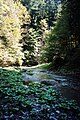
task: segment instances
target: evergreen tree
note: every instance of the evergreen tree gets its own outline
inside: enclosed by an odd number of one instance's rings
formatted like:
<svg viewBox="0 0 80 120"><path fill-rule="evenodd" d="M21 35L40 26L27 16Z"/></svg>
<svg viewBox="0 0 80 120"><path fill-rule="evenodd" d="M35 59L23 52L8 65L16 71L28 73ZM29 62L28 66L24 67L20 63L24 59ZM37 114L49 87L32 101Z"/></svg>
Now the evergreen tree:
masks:
<svg viewBox="0 0 80 120"><path fill-rule="evenodd" d="M10 65L15 64L22 65L22 59L24 56L24 54L22 52L22 43L20 43L21 37L22 39L21 35L21 31L22 31L21 27L24 23L25 19L27 23L29 19L29 17L28 12L27 12L25 7L18 1L14 2L16 1L10 0L11 1L7 0L6 1L4 0L0 0L0 64L3 65Z"/></svg>
<svg viewBox="0 0 80 120"><path fill-rule="evenodd" d="M79 35L80 27L80 19L79 21L80 11L79 13L80 9L79 8L80 4L75 0L70 0L72 1L67 0L63 1L65 0L61 0L61 4L62 8L61 9L63 10L59 11L58 9L58 12L56 16L57 20L54 28L51 32L48 39L47 38L44 51L43 55L45 59L46 57L46 59L48 62L52 62L54 57L56 54L60 56L60 57L64 57L65 59L65 56L69 54L71 50L75 49L80 43L80 33Z"/></svg>
<svg viewBox="0 0 80 120"><path fill-rule="evenodd" d="M55 14L56 16L58 1L60 0L55 1L57 0L31 0L27 1L25 0L21 0L24 6L26 6L26 7L29 11L32 19L30 20L32 20L31 25L32 26L35 28L38 27L39 23L40 20L41 22L41 20L46 18L46 19L48 23L49 28L50 30L50 28L53 24L54 18L55 20Z"/></svg>

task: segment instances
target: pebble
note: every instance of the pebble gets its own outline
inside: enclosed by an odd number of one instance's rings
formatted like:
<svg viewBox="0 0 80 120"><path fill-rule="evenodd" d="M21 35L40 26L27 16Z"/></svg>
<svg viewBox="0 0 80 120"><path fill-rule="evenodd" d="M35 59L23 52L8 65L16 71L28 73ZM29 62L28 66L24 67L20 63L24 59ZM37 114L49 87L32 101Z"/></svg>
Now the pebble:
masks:
<svg viewBox="0 0 80 120"><path fill-rule="evenodd" d="M54 116L50 116L50 120L57 120Z"/></svg>
<svg viewBox="0 0 80 120"><path fill-rule="evenodd" d="M60 114L60 111L58 110L55 112L58 114Z"/></svg>
<svg viewBox="0 0 80 120"><path fill-rule="evenodd" d="M55 105L52 105L52 108L55 109Z"/></svg>
<svg viewBox="0 0 80 120"><path fill-rule="evenodd" d="M15 116L12 114L11 113L10 118L13 118Z"/></svg>
<svg viewBox="0 0 80 120"><path fill-rule="evenodd" d="M8 120L9 116L5 116L4 114L4 118L7 120Z"/></svg>

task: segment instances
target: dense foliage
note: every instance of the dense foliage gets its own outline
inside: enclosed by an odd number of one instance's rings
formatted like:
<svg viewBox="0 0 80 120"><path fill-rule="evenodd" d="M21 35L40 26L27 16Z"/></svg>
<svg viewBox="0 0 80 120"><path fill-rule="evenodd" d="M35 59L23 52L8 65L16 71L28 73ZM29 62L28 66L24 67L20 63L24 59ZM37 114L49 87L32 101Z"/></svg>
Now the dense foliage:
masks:
<svg viewBox="0 0 80 120"><path fill-rule="evenodd" d="M43 49L45 45L45 39L47 38L49 31L50 27L52 27L53 26L55 21L58 16L57 13L58 9L57 9L59 2L57 1L47 1L37 1L31 0L33 1L28 1L22 0L21 2L17 1L9 1L12 3L10 4L8 0L6 1L2 0L1 3L1 8L0 12L1 20L1 31L0 36L1 42L0 41L1 48L0 46L1 52L0 57L1 55L0 61L2 66L9 65L30 65L34 65L45 61L46 62L48 61L41 55L44 54L44 50ZM28 13L29 10L30 16ZM48 45L46 45L49 46L50 49L49 43ZM13 7L10 6L12 5ZM21 3L22 1L22 5ZM4 10L3 8L4 6ZM28 12L27 10L28 8ZM31 18L31 22L30 20Z"/></svg>
<svg viewBox="0 0 80 120"><path fill-rule="evenodd" d="M21 34L22 32L22 25L26 23L27 24L29 23L29 19L30 17L25 7L18 1L18 3L16 0L16 2L12 0L8 1L10 0L0 0L0 65L8 65L17 64L22 65L22 58L24 58L24 54L22 52L22 43L20 43L20 41L22 38Z"/></svg>
<svg viewBox="0 0 80 120"><path fill-rule="evenodd" d="M53 62L55 57L56 56L60 57L66 61L64 62L70 61L72 62L70 58L71 54L73 57L73 51L75 51L75 48L78 48L80 43L80 33L79 35L80 27L80 20L79 22L80 11L78 2L74 1L62 0L26 0L10 0L12 1L6 0L1 0L0 3L0 65L4 66L15 65L28 65L26 66L34 65L45 62ZM78 56L76 59L80 58L79 53L79 49L77 54L77 51L76 49L75 55L78 54Z"/></svg>
<svg viewBox="0 0 80 120"><path fill-rule="evenodd" d="M35 28L37 27L38 29L39 23L41 20L46 18L46 19L48 23L48 27L50 28L53 24L53 20L54 21L57 10L57 5L59 0L26 0L28 1L24 0L21 0L24 6L26 6L28 10L30 13L32 20L31 18L32 22L31 20L31 27L32 25L34 29Z"/></svg>
<svg viewBox="0 0 80 120"><path fill-rule="evenodd" d="M51 32L47 40L46 39L45 48L42 50L44 50L43 55L45 61L46 58L46 61L51 62L53 62L56 56L57 57L61 57L63 58L65 63L68 62L70 62L70 64L74 61L73 66L78 66L80 58L79 54L79 50L80 46L79 48L80 41L79 43L80 39L79 36L80 36L79 32L80 28L80 22L78 17L80 16L80 10L79 8L80 4L78 4L78 2L74 0L75 1L70 0L72 1L64 0L64 1L62 0L61 3L61 9L63 9L58 12L57 17L56 23L54 28ZM59 58L58 62L60 60ZM76 55L76 59L75 57Z"/></svg>
<svg viewBox="0 0 80 120"><path fill-rule="evenodd" d="M31 31L32 28L32 32L29 32L29 34L26 34L24 37L24 44L23 48L24 48L25 57L26 59L24 60L24 64L30 65L30 64L32 65L37 64L43 62L42 56L41 58L43 52L42 48L44 47L45 43L45 39L46 39L49 32L49 30L54 24L55 18L56 20L57 7L58 1L50 0L31 0L27 1L25 0L21 0L22 4L27 8L29 12L31 17L31 22L29 27Z"/></svg>

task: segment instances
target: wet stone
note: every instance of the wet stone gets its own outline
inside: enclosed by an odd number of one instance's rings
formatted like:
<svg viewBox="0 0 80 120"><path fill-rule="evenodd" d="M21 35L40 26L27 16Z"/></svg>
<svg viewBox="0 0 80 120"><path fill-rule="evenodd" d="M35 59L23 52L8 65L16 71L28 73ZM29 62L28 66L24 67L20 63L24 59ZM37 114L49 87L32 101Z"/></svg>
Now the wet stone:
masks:
<svg viewBox="0 0 80 120"><path fill-rule="evenodd" d="M10 118L13 118L15 116L12 114L11 113Z"/></svg>
<svg viewBox="0 0 80 120"><path fill-rule="evenodd" d="M5 115L4 114L4 118L7 119L10 117Z"/></svg>
<svg viewBox="0 0 80 120"><path fill-rule="evenodd" d="M60 111L58 110L55 112L58 114L60 114Z"/></svg>
<svg viewBox="0 0 80 120"><path fill-rule="evenodd" d="M60 84L62 85L60 86L67 87L68 85L68 84L64 82Z"/></svg>
<svg viewBox="0 0 80 120"><path fill-rule="evenodd" d="M41 83L47 85L57 85L59 83L54 80L42 80Z"/></svg>
<svg viewBox="0 0 80 120"><path fill-rule="evenodd" d="M50 120L58 120L56 117L52 116L50 116Z"/></svg>

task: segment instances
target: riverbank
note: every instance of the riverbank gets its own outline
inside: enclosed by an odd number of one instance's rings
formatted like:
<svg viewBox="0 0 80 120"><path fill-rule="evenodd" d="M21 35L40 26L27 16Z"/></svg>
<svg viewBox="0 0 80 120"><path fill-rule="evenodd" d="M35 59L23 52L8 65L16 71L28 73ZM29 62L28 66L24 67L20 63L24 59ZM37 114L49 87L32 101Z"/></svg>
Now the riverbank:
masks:
<svg viewBox="0 0 80 120"><path fill-rule="evenodd" d="M73 75L80 76L80 68L79 67L75 68L73 67L75 66L71 67L73 66L69 66L65 65L58 68L54 69L54 65L51 63L48 63L44 64L38 65L40 66L36 68L41 68L46 69L52 71L53 71L57 74L62 75Z"/></svg>
<svg viewBox="0 0 80 120"><path fill-rule="evenodd" d="M26 85L25 85L21 79L23 79L23 75L20 68L16 68L15 70L9 70L9 68L7 69L0 69L0 83L1 81L0 88L0 119L15 119L20 120L18 119L27 120L43 120L41 119L48 120L53 120L51 119L60 120L64 120L69 119L76 120L80 119L80 110L79 106L74 102L76 101L71 100L67 100L67 99L62 97L59 91L56 91L54 88L54 84L53 86L49 85L41 84L43 83L34 82L30 83ZM27 71L27 73L30 73L30 71Z"/></svg>

